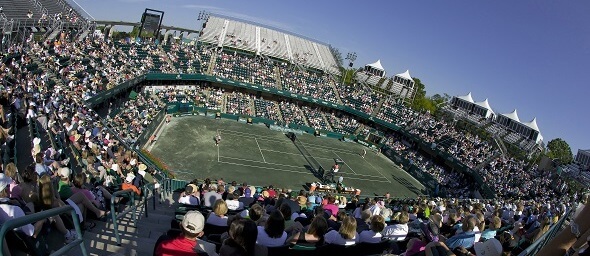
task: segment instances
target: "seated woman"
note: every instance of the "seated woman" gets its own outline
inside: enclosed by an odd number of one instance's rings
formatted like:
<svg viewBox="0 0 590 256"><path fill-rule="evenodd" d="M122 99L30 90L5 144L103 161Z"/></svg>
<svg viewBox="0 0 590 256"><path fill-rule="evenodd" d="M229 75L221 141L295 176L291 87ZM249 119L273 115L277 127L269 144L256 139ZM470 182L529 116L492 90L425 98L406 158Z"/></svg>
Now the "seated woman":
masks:
<svg viewBox="0 0 590 256"><path fill-rule="evenodd" d="M38 200L35 204L35 208L38 212L55 208L65 205L58 197L53 187L50 175L44 174L39 179L39 191ZM76 230L68 230L65 226L61 217L59 215L48 218L49 222L53 224L59 232L63 233L67 244L73 241L77 238ZM36 228L35 233L33 237L36 237L39 233L41 231Z"/></svg>
<svg viewBox="0 0 590 256"><path fill-rule="evenodd" d="M270 215L266 222L264 227L258 225L258 233L256 243L264 246L271 247L276 247L281 246L285 244L287 240L287 234L285 231L285 223L284 218L282 214L279 210L274 210Z"/></svg>
<svg viewBox="0 0 590 256"><path fill-rule="evenodd" d="M72 206L75 205L83 212L83 216L81 216L81 220L85 218L86 210L90 210L95 214L97 218L102 218L106 216L107 212L98 208L82 193L74 193L72 190L69 179L72 173L70 169L66 167L58 169L58 173L60 177L58 192L55 194Z"/></svg>
<svg viewBox="0 0 590 256"><path fill-rule="evenodd" d="M328 229L328 224L326 220L323 216L317 216L313 218L313 219L309 227L306 232L298 232L294 234L291 243L295 244L306 245L312 245L314 246L323 244L324 240L324 236Z"/></svg>
<svg viewBox="0 0 590 256"><path fill-rule="evenodd" d="M220 199L216 200L213 206L213 212L210 213L206 221L207 224L211 224L217 226L226 226L228 225L227 221L228 217L226 215L228 211L228 209L227 205L223 199Z"/></svg>
<svg viewBox="0 0 590 256"><path fill-rule="evenodd" d="M355 218L351 216L346 216L343 220L339 230L333 230L329 232L324 235L324 239L326 244L349 245L353 245L359 241L359 236L356 231L357 222Z"/></svg>
<svg viewBox="0 0 590 256"><path fill-rule="evenodd" d="M385 222L384 218L380 215L375 215L371 217L370 222L370 230L366 230L361 232L359 235L359 242L373 243L377 243L381 242L383 238L381 233L385 227Z"/></svg>
<svg viewBox="0 0 590 256"><path fill-rule="evenodd" d="M232 221L229 231L229 238L224 241L219 251L219 255L244 256L266 256L268 253L266 247L256 244L256 240L258 233L257 224L253 221L248 219L236 218L236 220Z"/></svg>
<svg viewBox="0 0 590 256"><path fill-rule="evenodd" d="M85 187L87 184L86 179L86 175L83 173L79 173L74 176L73 185L75 186L71 188L73 193L81 193L97 207L105 210L106 204L105 200L111 200L111 194L104 188L100 186L96 187L91 190Z"/></svg>

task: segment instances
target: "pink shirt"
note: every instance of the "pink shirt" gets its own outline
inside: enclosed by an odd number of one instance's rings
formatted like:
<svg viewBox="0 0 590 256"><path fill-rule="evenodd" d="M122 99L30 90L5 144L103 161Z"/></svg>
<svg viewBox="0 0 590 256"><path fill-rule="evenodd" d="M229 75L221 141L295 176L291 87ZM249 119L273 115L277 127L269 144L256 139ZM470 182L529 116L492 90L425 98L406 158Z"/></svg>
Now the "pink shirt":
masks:
<svg viewBox="0 0 590 256"><path fill-rule="evenodd" d="M324 210L329 210L331 211L333 216L337 216L339 209L337 205L333 204L327 204L323 206Z"/></svg>
<svg viewBox="0 0 590 256"><path fill-rule="evenodd" d="M71 189L74 194L79 192L83 194L88 200L94 203L96 204L94 205L100 205L100 202L96 201L96 199L93 193L90 191L86 189L82 189L74 187L71 188Z"/></svg>

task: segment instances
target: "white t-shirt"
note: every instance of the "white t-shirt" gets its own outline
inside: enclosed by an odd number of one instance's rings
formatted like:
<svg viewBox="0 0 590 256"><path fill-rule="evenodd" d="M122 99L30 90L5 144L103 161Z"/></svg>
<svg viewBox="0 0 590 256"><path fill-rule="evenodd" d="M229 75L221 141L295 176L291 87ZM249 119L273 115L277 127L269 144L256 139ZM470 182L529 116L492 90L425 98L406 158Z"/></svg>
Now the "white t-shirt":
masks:
<svg viewBox="0 0 590 256"><path fill-rule="evenodd" d="M374 243L380 243L382 240L382 235L381 233L377 233L371 230L364 230L366 231L362 231L359 235L359 242Z"/></svg>
<svg viewBox="0 0 590 256"><path fill-rule="evenodd" d="M381 232L383 236L384 237L390 240L396 241L400 241L405 240L406 237L408 233L408 225L406 224L393 224L395 225L390 225L385 227L383 231Z"/></svg>
<svg viewBox="0 0 590 256"><path fill-rule="evenodd" d="M179 203L189 205L199 205L199 199L193 196L189 195L178 198L180 199L179 200Z"/></svg>
<svg viewBox="0 0 590 256"><path fill-rule="evenodd" d="M244 203L236 200L227 200L225 201L229 210L240 210L244 208Z"/></svg>
<svg viewBox="0 0 590 256"><path fill-rule="evenodd" d="M258 229L258 233L256 243L264 246L271 247L276 247L284 245L286 243L287 235L287 234L284 230L282 236L279 238L272 238L268 236L268 235L262 226L258 226L257 229Z"/></svg>
<svg viewBox="0 0 590 256"><path fill-rule="evenodd" d="M228 217L226 216L220 217L215 214L212 212L207 219L206 223L218 226L227 226L227 221Z"/></svg>
<svg viewBox="0 0 590 256"><path fill-rule="evenodd" d="M0 224L2 224L7 221L13 219L14 219L25 216L25 214L21 208L17 206L6 204L0 204ZM32 236L34 232L34 228L32 224L27 224L16 229L20 230L29 236Z"/></svg>
<svg viewBox="0 0 590 256"><path fill-rule="evenodd" d="M331 231L325 234L324 237L325 243L329 244L346 245L346 246L353 245L358 242L359 242L359 237L358 233L355 232L355 234L354 238L350 239L345 239L335 230L331 230Z"/></svg>

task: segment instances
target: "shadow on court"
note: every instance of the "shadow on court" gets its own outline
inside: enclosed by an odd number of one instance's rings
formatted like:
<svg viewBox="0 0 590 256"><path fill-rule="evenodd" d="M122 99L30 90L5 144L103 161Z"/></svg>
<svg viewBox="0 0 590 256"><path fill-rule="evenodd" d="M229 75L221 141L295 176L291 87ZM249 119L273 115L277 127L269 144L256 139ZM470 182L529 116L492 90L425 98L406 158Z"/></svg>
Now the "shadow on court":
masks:
<svg viewBox="0 0 590 256"><path fill-rule="evenodd" d="M396 176L397 175L392 175L391 177L400 184L404 186L410 191L413 193L418 194L423 194L426 192L416 187L409 181L402 177Z"/></svg>

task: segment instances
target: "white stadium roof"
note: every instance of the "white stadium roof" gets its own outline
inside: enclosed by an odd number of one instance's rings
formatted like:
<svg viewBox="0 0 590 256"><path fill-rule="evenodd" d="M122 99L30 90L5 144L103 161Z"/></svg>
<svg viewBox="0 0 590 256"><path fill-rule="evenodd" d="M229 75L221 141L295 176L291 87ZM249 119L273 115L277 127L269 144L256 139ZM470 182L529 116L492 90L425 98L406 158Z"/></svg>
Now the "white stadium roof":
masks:
<svg viewBox="0 0 590 256"><path fill-rule="evenodd" d="M402 73L395 75L409 80L413 80L411 76L410 75L409 70L407 70L403 73Z"/></svg>
<svg viewBox="0 0 590 256"><path fill-rule="evenodd" d="M380 59L375 62L370 64L367 64L367 66L369 66L379 70L384 70L384 69L381 64Z"/></svg>
<svg viewBox="0 0 590 256"><path fill-rule="evenodd" d="M525 125L531 128L536 131L540 131L539 130L536 120L536 116L534 119L527 123L522 123Z"/></svg>
<svg viewBox="0 0 590 256"><path fill-rule="evenodd" d="M502 114L502 115L511 119L518 122L521 122L518 116L516 108L514 111L510 113Z"/></svg>
<svg viewBox="0 0 590 256"><path fill-rule="evenodd" d="M492 112L490 113L494 113L492 109L489 104L487 97L484 101L479 102L475 102L475 104L485 108L490 111Z"/></svg>
<svg viewBox="0 0 590 256"><path fill-rule="evenodd" d="M459 96L456 98L458 98L471 103L474 103L474 101L471 95L471 93L470 91L467 95L463 96Z"/></svg>

